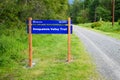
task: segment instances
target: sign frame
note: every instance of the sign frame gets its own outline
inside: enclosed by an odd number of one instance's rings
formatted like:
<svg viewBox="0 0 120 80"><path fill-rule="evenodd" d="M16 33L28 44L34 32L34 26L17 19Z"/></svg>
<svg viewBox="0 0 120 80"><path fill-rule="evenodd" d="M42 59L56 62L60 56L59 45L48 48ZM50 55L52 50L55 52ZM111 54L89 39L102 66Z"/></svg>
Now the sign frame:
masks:
<svg viewBox="0 0 120 80"><path fill-rule="evenodd" d="M30 67L34 66L32 64L32 27L37 24L37 25L40 24L67 24L68 30L67 28L68 40L68 51L67 58L67 62L70 62L71 60L71 40L72 28L71 23L71 19L69 16L68 20L50 20L50 22L47 20L32 20L32 19L30 16L28 19L28 35L29 49L29 67ZM62 23L62 21L63 21L63 22Z"/></svg>

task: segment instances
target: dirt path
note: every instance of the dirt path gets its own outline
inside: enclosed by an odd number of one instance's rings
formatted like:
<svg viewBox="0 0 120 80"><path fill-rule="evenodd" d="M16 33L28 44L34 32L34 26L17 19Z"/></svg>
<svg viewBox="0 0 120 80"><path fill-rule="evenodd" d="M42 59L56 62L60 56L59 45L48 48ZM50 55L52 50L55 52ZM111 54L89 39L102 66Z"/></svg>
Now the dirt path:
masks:
<svg viewBox="0 0 120 80"><path fill-rule="evenodd" d="M74 33L81 39L84 44L86 48L86 49L90 54L93 58L94 59L97 66L98 71L107 79L105 80L120 80L120 41L102 34L92 31L82 28L78 27L79 26L74 26Z"/></svg>

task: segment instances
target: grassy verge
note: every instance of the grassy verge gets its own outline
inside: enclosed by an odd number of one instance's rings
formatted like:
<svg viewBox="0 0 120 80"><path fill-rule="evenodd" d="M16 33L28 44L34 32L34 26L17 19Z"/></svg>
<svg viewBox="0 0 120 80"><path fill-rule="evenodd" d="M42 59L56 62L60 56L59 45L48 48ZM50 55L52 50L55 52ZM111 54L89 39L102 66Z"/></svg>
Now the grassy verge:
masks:
<svg viewBox="0 0 120 80"><path fill-rule="evenodd" d="M103 22L101 26L100 27L92 28L91 29L91 25L92 23L79 24L79 26L81 26L89 29L94 30L103 34L113 37L117 39L120 39L120 34L119 36L120 32L120 28L117 22L116 22L114 26L112 26L110 22Z"/></svg>
<svg viewBox="0 0 120 80"><path fill-rule="evenodd" d="M73 35L72 36L72 51L71 49L72 57L72 61L69 63L66 62L67 56L67 35L33 35L33 62L37 63L36 64L35 66L31 68L27 68L27 64L28 62L27 58L28 58L27 39L27 34L24 33L26 32L23 32L20 34L19 35L15 34L13 34L17 36L13 36L7 37L3 35L1 39L1 44L6 44L5 49L7 51L1 50L2 51L1 55L4 52L5 55L1 56L2 60L0 60L1 61L0 68L0 80L92 80L99 80L100 78L99 74L97 73L96 68L90 57L83 47L78 38ZM4 50L3 46L0 47ZM12 44L14 45L10 45L8 44ZM7 48L9 46L11 47ZM9 55L9 56L6 55L10 54ZM6 41L7 39L7 43Z"/></svg>

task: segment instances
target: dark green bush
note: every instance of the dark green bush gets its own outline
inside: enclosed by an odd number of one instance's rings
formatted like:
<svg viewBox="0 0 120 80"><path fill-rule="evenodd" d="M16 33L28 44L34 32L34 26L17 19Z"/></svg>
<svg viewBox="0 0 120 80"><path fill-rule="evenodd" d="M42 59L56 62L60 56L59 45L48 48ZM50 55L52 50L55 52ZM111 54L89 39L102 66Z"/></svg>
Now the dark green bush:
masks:
<svg viewBox="0 0 120 80"><path fill-rule="evenodd" d="M118 23L120 26L120 20L119 18Z"/></svg>
<svg viewBox="0 0 120 80"><path fill-rule="evenodd" d="M100 27L102 24L102 22L95 22L91 24L91 28Z"/></svg>

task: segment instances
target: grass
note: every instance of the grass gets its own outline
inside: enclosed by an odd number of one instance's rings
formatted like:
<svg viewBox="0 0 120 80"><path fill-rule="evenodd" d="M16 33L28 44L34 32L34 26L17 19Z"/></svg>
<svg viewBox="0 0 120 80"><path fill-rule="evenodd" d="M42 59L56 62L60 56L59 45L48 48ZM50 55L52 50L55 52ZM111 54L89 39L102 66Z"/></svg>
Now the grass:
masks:
<svg viewBox="0 0 120 80"><path fill-rule="evenodd" d="M103 21L102 26L94 28L91 28L91 25L92 23L79 24L79 26L84 26L84 27L89 29L94 30L103 34L113 37L117 39L120 39L120 34L119 36L120 32L120 25L118 25L118 22L115 22L115 25L113 27L111 22L104 22Z"/></svg>
<svg viewBox="0 0 120 80"><path fill-rule="evenodd" d="M36 64L34 67L30 68L27 67L28 63L28 42L27 38L28 36L26 33L25 29L24 28L20 30L15 30L16 32L11 35L1 35L0 44L0 53L1 57L0 62L0 80L98 80L101 78L96 69L95 65L92 60L88 53L85 50L83 45L75 35L72 35L72 39L71 48L72 48L71 52L72 56L72 60L70 63L66 62L67 58L67 35L33 35L33 62L37 63Z"/></svg>

